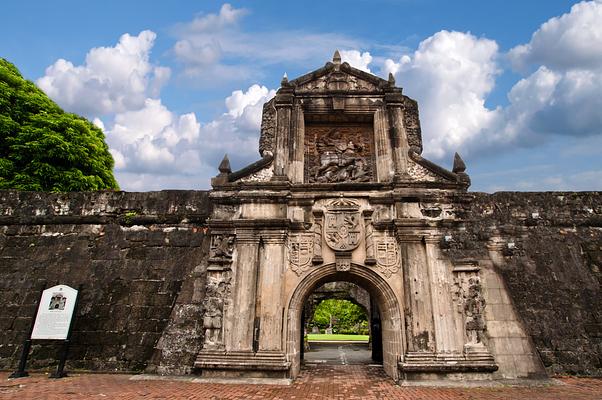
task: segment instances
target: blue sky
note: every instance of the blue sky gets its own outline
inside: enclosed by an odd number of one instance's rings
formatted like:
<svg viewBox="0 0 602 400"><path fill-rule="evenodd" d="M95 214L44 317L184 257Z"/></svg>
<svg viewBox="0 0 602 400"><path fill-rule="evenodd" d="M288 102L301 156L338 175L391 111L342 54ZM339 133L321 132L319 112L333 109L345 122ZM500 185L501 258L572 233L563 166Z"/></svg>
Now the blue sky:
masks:
<svg viewBox="0 0 602 400"><path fill-rule="evenodd" d="M524 190L602 190L602 3L594 1L419 1L415 0L288 2L262 1L92 2L60 1L8 2L0 18L0 56L9 60L67 110L84 115L103 127L116 162L116 175L123 190L206 189L220 159L227 151L236 169L258 158L257 145L261 105L275 93L284 72L291 78L324 65L337 47L350 64L384 77L391 71L406 95L419 100L426 157L449 168L455 150L465 158L475 191Z"/></svg>

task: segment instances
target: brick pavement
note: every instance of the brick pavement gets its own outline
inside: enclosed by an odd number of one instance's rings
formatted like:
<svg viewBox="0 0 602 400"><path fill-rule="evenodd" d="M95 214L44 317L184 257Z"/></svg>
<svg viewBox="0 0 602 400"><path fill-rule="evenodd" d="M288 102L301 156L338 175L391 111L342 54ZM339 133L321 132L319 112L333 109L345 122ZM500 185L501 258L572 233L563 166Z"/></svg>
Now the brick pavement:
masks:
<svg viewBox="0 0 602 400"><path fill-rule="evenodd" d="M488 399L495 400L542 399L602 399L602 379L584 378L560 378L561 384L536 387L496 387L462 388L408 387L397 386L384 374L381 368L357 365L349 366L328 365L305 369L292 386L220 384L199 383L186 381L172 381L153 380L149 381L129 380L130 375L90 374L75 374L70 377L54 381L41 374L34 374L30 377L13 380L7 380L8 373L0 373L0 399L124 399L305 399L432 399L445 400L460 399L465 400Z"/></svg>

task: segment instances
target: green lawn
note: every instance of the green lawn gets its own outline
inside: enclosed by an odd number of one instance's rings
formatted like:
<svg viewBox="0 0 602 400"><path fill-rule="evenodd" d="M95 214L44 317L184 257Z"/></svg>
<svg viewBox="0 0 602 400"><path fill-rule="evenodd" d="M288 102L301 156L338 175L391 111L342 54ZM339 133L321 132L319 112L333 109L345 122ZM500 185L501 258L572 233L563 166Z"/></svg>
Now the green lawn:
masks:
<svg viewBox="0 0 602 400"><path fill-rule="evenodd" d="M364 335L342 334L307 334L308 340L311 341L360 341L367 342L369 339L369 335Z"/></svg>

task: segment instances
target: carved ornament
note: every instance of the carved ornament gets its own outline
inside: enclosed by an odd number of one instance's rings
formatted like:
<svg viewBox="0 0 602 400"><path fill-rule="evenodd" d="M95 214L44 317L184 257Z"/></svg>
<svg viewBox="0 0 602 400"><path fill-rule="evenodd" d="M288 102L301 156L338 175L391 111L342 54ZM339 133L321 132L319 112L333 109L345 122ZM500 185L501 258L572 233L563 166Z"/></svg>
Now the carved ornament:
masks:
<svg viewBox="0 0 602 400"><path fill-rule="evenodd" d="M336 251L351 251L358 247L361 237L361 231L359 205L351 200L341 199L331 202L325 214L324 235L326 244L332 249Z"/></svg>
<svg viewBox="0 0 602 400"><path fill-rule="evenodd" d="M372 127L366 124L344 125L335 127L325 124L317 124L313 125L307 124L305 132L305 181L311 183L362 182L367 182L373 180L373 172Z"/></svg>
<svg viewBox="0 0 602 400"><path fill-rule="evenodd" d="M289 236L288 243L288 248L289 260L292 270L299 276L311 266L314 255L314 233L301 233Z"/></svg>
<svg viewBox="0 0 602 400"><path fill-rule="evenodd" d="M210 262L231 262L234 250L235 236L230 234L216 234L212 235L210 247Z"/></svg>
<svg viewBox="0 0 602 400"><path fill-rule="evenodd" d="M376 260L376 264L379 270L388 278L393 274L400 270L400 266L401 258L398 244L396 239L392 237L384 237L376 240L376 249L375 253Z"/></svg>

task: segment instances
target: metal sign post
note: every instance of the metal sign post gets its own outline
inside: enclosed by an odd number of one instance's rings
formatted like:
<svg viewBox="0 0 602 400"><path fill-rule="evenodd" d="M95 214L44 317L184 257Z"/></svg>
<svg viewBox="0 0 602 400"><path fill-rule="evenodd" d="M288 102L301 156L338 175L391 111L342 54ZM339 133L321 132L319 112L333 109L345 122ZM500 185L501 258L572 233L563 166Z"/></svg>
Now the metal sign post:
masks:
<svg viewBox="0 0 602 400"><path fill-rule="evenodd" d="M80 285L78 291L66 285L57 285L42 291L36 312L33 319L27 338L24 343L19 365L17 371L10 375L10 378L16 378L28 376L26 369L25 371L28 356L31 346L33 340L63 340L60 352L58 365L56 371L50 375L50 378L61 378L67 376L64 368L67 357L73 325L75 311L79 297L77 292L81 292L82 285Z"/></svg>

